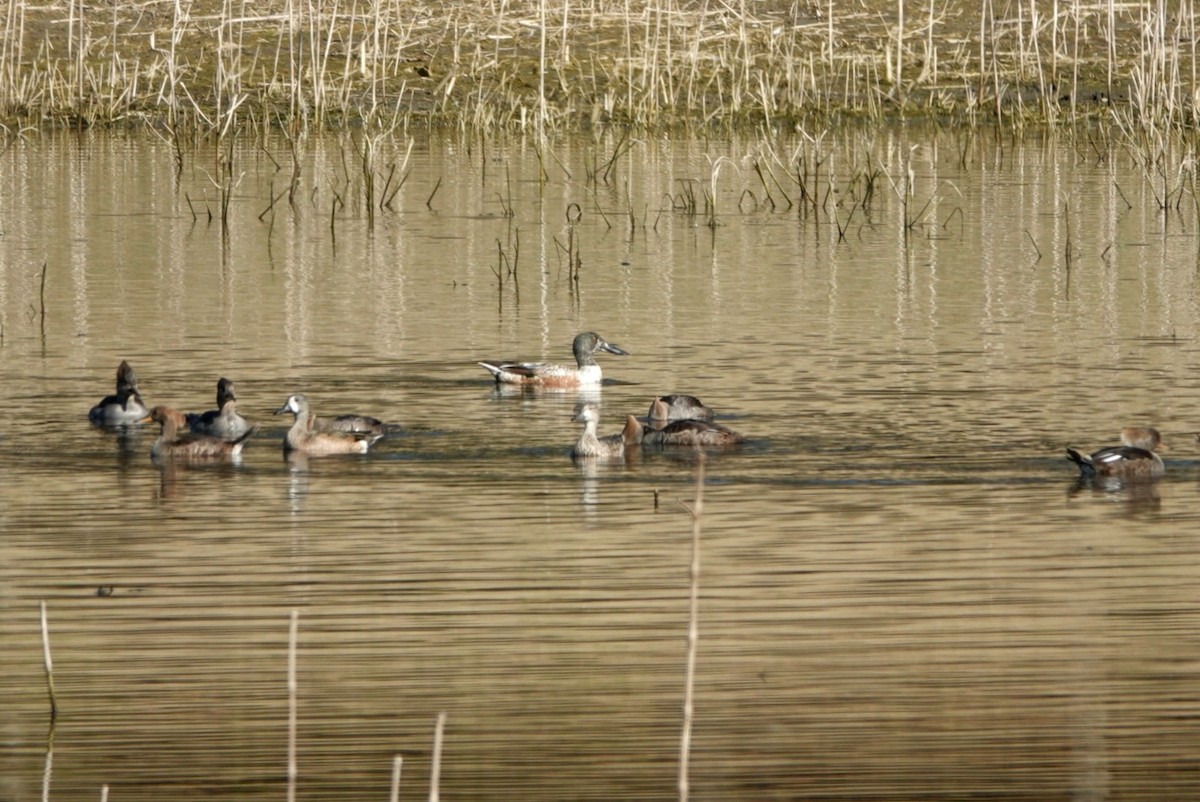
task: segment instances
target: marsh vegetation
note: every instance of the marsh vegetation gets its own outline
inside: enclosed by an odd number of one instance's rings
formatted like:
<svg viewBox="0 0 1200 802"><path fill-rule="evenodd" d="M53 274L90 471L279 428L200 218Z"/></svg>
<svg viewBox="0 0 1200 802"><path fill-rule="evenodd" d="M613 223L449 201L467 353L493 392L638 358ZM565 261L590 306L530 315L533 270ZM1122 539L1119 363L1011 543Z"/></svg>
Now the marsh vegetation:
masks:
<svg viewBox="0 0 1200 802"><path fill-rule="evenodd" d="M8 127L145 123L226 133L247 126L392 128L420 124L488 130L515 129L542 133L611 123L642 128L792 128L823 125L845 118L930 117L946 121L1017 126L1104 121L1127 127L1183 130L1195 121L1197 91L1195 0L1146 0L1137 3L1012 0L777 0L710 3L696 0L493 0L476 3L399 0L275 0L251 5L242 0L140 0L135 3L8 0L0 25L0 116Z"/></svg>

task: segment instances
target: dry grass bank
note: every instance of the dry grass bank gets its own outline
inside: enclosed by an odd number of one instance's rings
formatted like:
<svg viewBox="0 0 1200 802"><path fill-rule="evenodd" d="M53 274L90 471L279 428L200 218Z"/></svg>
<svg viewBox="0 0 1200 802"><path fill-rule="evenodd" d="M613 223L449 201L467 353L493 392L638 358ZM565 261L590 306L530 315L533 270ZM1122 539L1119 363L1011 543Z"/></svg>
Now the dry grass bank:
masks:
<svg viewBox="0 0 1200 802"><path fill-rule="evenodd" d="M609 122L639 127L806 126L852 117L926 116L970 123L1057 124L1120 117L1122 126L1182 129L1193 124L1197 93L1195 0L1088 0L572 0L464 2L405 0L141 0L135 2L59 0L41 4L7 0L0 43L0 118L7 126L88 125L146 121L224 132L246 124L305 128L346 125L391 126L418 123L489 129L566 130Z"/></svg>

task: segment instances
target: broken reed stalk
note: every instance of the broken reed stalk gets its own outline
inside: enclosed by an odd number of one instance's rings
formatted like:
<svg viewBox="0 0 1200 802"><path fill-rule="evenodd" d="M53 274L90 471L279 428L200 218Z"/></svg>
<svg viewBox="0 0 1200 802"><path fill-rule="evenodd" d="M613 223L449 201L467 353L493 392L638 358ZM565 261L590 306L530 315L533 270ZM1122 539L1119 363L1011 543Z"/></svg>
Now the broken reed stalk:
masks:
<svg viewBox="0 0 1200 802"><path fill-rule="evenodd" d="M46 282L48 263L44 261L41 272L40 293L40 333L44 338L45 332L45 320L46 316L45 295Z"/></svg>
<svg viewBox="0 0 1200 802"><path fill-rule="evenodd" d="M403 759L401 755L395 755L393 762L393 767L391 783L390 802L398 802L399 798L399 791L402 767Z"/></svg>
<svg viewBox="0 0 1200 802"><path fill-rule="evenodd" d="M446 712L439 712L436 722L431 767L429 802L439 802L440 794L440 768L444 729L447 716Z"/></svg>
<svg viewBox="0 0 1200 802"><path fill-rule="evenodd" d="M46 601L42 600L40 604L44 667L50 705L50 714L52 723L56 718L57 712L56 696L53 679L53 669L49 639L47 609Z"/></svg>
<svg viewBox="0 0 1200 802"><path fill-rule="evenodd" d="M687 802L689 794L689 766L694 704L694 684L698 638L698 620L700 565L700 545L705 459L701 451L698 456L695 500L690 508L693 525L691 561L689 570L690 580L689 617L683 714L681 733L678 784L678 794L680 802Z"/></svg>
<svg viewBox="0 0 1200 802"><path fill-rule="evenodd" d="M287 671L287 683L289 714L288 720L287 795L288 802L295 802L295 796L297 773L297 758L296 754L297 736L297 679L296 674L297 656L298 623L299 611L295 609L291 613L289 636Z"/></svg>

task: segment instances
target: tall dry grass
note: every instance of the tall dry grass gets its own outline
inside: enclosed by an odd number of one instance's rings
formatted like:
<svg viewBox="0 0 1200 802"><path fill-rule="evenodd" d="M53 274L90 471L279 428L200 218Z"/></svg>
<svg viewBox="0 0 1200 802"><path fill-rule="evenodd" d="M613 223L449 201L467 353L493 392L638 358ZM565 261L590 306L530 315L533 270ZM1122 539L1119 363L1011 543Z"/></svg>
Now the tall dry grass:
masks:
<svg viewBox="0 0 1200 802"><path fill-rule="evenodd" d="M0 119L10 126L147 122L223 135L248 125L303 130L351 125L388 129L418 123L482 130L519 129L540 134L608 123L645 128L676 127L807 126L849 118L924 117L1013 125L1078 123L1123 116L1122 124L1181 130L1195 125L1197 97L1195 0L1011 0L866 0L854 4L820 0L491 0L479 3L397 0L275 0L251 5L242 0L161 0L93 6L74 0L40 3L6 0L0 44Z"/></svg>

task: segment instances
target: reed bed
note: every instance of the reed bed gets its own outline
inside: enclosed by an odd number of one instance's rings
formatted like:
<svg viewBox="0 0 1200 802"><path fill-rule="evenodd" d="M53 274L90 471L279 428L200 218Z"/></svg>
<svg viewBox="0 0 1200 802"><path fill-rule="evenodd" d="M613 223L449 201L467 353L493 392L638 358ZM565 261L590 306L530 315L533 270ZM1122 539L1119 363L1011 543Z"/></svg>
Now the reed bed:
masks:
<svg viewBox="0 0 1200 802"><path fill-rule="evenodd" d="M1194 128L1198 93L1195 0L1050 0L864 0L855 4L820 0L768 0L710 3L693 0L496 0L477 3L398 0L272 0L250 6L243 0L150 0L94 6L71 0L40 3L6 0L0 39L0 118L11 132L28 126L144 123L221 135L249 126L304 129L357 126L383 131L418 124L478 130L515 129L543 135L610 123L641 128L810 127L849 118L932 117L980 125L1078 124L1098 120L1157 131Z"/></svg>

